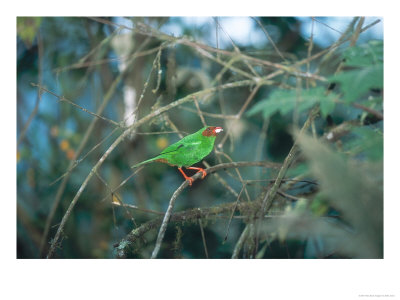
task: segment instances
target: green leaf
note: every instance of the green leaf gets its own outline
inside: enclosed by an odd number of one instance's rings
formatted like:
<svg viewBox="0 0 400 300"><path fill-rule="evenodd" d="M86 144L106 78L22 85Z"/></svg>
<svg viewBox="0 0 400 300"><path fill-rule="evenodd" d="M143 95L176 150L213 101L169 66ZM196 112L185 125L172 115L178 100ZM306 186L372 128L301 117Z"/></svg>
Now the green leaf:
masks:
<svg viewBox="0 0 400 300"><path fill-rule="evenodd" d="M331 93L326 96L321 98L320 103L320 109L323 116L325 117L331 113L334 109L336 104L334 100L337 98L338 98L336 94L332 93Z"/></svg>
<svg viewBox="0 0 400 300"><path fill-rule="evenodd" d="M33 41L39 28L42 19L39 17L18 17L17 20L17 34L29 49L32 45Z"/></svg>
<svg viewBox="0 0 400 300"><path fill-rule="evenodd" d="M345 66L352 67L352 69L346 70L329 78L331 81L340 83L341 90L343 91L345 100L348 103L354 102L367 93L371 88L383 88L383 41L371 41L367 43L359 46L350 47L343 53L344 63Z"/></svg>
<svg viewBox="0 0 400 300"><path fill-rule="evenodd" d="M344 93L344 97L347 103L354 102L366 93L372 88L383 88L383 64L378 64L372 66L366 67L362 69L346 71L335 75L329 78L331 81L340 83L341 88Z"/></svg>
<svg viewBox="0 0 400 300"><path fill-rule="evenodd" d="M323 115L330 113L334 107L334 103L333 101L336 95L332 93L326 96L324 87L317 87L307 90L302 90L300 93L296 90L274 90L268 98L261 101L252 107L247 113L248 117L261 112L266 119L278 111L284 115L292 111L297 107L299 113L311 108L315 103L324 102L324 108Z"/></svg>
<svg viewBox="0 0 400 300"><path fill-rule="evenodd" d="M376 64L383 64L383 41L372 40L365 44L359 46L351 47L346 50L343 55L345 59L345 65L349 66L362 67L367 67Z"/></svg>
<svg viewBox="0 0 400 300"><path fill-rule="evenodd" d="M317 216L321 216L325 215L328 211L329 210L329 206L326 200L324 200L324 198L320 193L318 194L317 194L311 203L310 208L311 211Z"/></svg>
<svg viewBox="0 0 400 300"><path fill-rule="evenodd" d="M344 144L344 150L350 152L351 155L360 157L360 155L372 161L382 161L383 157L383 133L377 130L370 127L354 127L351 132L351 133L356 136Z"/></svg>
<svg viewBox="0 0 400 300"><path fill-rule="evenodd" d="M265 119L272 115L276 112L279 111L282 104L275 100L263 100L253 106L247 113L248 116L251 116L260 112L262 112Z"/></svg>

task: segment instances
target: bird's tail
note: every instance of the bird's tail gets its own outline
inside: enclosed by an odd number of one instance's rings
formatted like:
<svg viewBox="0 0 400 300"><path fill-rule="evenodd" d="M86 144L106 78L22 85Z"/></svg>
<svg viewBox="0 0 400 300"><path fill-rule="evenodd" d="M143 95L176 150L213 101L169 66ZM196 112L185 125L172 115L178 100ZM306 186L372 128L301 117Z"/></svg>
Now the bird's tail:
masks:
<svg viewBox="0 0 400 300"><path fill-rule="evenodd" d="M136 168L140 166L151 163L157 160L158 159L159 159L158 155L157 157L152 158L139 163L132 166L131 165L132 170L134 168Z"/></svg>

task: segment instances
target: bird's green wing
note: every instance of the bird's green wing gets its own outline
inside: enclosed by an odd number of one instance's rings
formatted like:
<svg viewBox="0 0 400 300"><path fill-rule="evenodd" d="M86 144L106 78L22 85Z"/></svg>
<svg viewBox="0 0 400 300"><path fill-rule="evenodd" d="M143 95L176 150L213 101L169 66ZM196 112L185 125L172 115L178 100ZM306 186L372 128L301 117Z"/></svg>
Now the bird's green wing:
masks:
<svg viewBox="0 0 400 300"><path fill-rule="evenodd" d="M191 151L197 146L195 145L199 145L202 142L195 140L187 140L183 139L173 144L164 149L160 154L160 155L167 154L172 154L174 153Z"/></svg>
<svg viewBox="0 0 400 300"><path fill-rule="evenodd" d="M176 143L169 146L163 150L160 154L160 155L165 154L167 154L175 152L182 148L184 148L184 144L179 141L179 142Z"/></svg>

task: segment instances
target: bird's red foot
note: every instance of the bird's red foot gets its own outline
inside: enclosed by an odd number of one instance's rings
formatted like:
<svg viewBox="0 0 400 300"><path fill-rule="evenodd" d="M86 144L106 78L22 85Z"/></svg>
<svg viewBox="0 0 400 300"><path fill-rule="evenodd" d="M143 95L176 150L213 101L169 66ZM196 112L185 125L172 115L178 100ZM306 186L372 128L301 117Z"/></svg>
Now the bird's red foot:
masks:
<svg viewBox="0 0 400 300"><path fill-rule="evenodd" d="M197 173L201 172L202 174L202 178L200 179L204 179L207 174L207 173L204 169L196 167L188 167L187 169L197 170L198 171Z"/></svg>
<svg viewBox="0 0 400 300"><path fill-rule="evenodd" d="M192 182L195 180L190 177L188 177L184 179L187 181L188 181L190 187L191 185L192 187Z"/></svg>
<svg viewBox="0 0 400 300"><path fill-rule="evenodd" d="M178 169L182 174L184 177L186 181L188 181L190 186L191 186L194 180L193 178L189 177L183 172L182 168L178 168Z"/></svg>

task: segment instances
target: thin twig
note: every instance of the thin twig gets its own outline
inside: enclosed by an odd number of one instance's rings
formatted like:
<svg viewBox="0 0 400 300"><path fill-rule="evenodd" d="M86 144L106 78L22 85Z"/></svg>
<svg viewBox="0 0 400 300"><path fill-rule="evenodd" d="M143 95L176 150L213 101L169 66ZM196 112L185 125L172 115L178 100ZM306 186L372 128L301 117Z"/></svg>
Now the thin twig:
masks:
<svg viewBox="0 0 400 300"><path fill-rule="evenodd" d="M262 85L257 84L254 88L251 93L248 97L243 105L237 114L237 119L240 119L242 115L250 103L254 98L254 97L258 91L261 86Z"/></svg>
<svg viewBox="0 0 400 300"><path fill-rule="evenodd" d="M80 106L72 101L68 99L63 96L60 96L53 92L47 89L39 84L33 83L31 83L32 86L37 87L38 87L40 91L43 91L48 93L54 96L61 102L66 102L73 106L74 106L89 114L105 121L113 125L118 127L122 127L120 124L110 119L104 117L98 114L92 112Z"/></svg>
<svg viewBox="0 0 400 300"><path fill-rule="evenodd" d="M217 57L215 57L210 53L204 49L202 48L196 48L196 51L204 57L208 58L224 67L216 76L214 80L212 81L211 85L213 85L220 80L225 72L228 70L230 70L250 79L254 79L254 76L253 76L247 72L239 68L233 66L234 63L240 60L240 56L234 56L227 62L224 61L218 57L218 53L217 52Z"/></svg>
<svg viewBox="0 0 400 300"><path fill-rule="evenodd" d="M343 33L336 29L321 21L314 17L311 18L313 22L315 21L321 24L334 31L340 34L344 34Z"/></svg>
<svg viewBox="0 0 400 300"><path fill-rule="evenodd" d="M299 199L299 198L286 193L280 190L278 190L277 193L278 194L284 197L294 201L298 201Z"/></svg>
<svg viewBox="0 0 400 300"><path fill-rule="evenodd" d="M267 133L270 121L270 118L265 118L263 122L263 123L259 137L256 145L255 152L255 160L262 160L263 147L265 144L266 139L267 137ZM260 178L261 174L258 174L258 178Z"/></svg>
<svg viewBox="0 0 400 300"><path fill-rule="evenodd" d="M222 186L226 188L228 192L230 192L233 196L238 197L238 193L226 182L226 180L221 177L218 173L214 173L213 176L215 176L218 181L222 184ZM207 163L208 162L203 160L203 164L208 168L212 167Z"/></svg>
<svg viewBox="0 0 400 300"><path fill-rule="evenodd" d="M307 58L310 58L314 43L314 38L313 40L314 34L314 24L315 18L312 18L311 31L309 43L307 53ZM310 73L310 61L308 61L307 64L307 72ZM308 89L309 87L309 80L306 81L307 87Z"/></svg>
<svg viewBox="0 0 400 300"><path fill-rule="evenodd" d="M70 165L70 169L69 167L66 172L49 184L49 186L52 186L70 173L87 157L88 157L90 153L91 153L95 150L113 135L119 128L117 127L115 127L111 132L98 143L93 147L84 155L81 158L74 160L72 165Z"/></svg>
<svg viewBox="0 0 400 300"><path fill-rule="evenodd" d="M356 43L358 39L362 29L363 23L364 25L365 17L361 17L358 22L354 33L352 37L351 38L350 47L355 46Z"/></svg>
<svg viewBox="0 0 400 300"><path fill-rule="evenodd" d="M241 54L241 52L239 48L236 45L233 40L230 36L224 29L219 22L217 18L214 18L214 20L219 28L220 28L229 39L235 51L236 52L240 54ZM249 64L247 60L243 60L243 61L249 69L253 74L254 76L259 77L258 73L255 71L253 67Z"/></svg>
<svg viewBox="0 0 400 300"><path fill-rule="evenodd" d="M161 52L163 48L161 47L160 47L154 60L153 61L152 67L144 84L141 95L140 95L135 108L124 120L124 122L127 122L130 118L134 116L136 120L137 114L137 112L144 97L144 95L146 91L150 81L151 76L157 65L158 66L160 67L160 62ZM162 74L158 74L157 86L159 84L158 80L159 82L161 75ZM158 87L152 91L154 92L158 90Z"/></svg>
<svg viewBox="0 0 400 300"><path fill-rule="evenodd" d="M231 216L228 222L228 223L224 239L223 241L226 242L227 238L228 238L230 226L235 212L240 200L241 195L246 185L247 184L244 184L238 196L237 197L235 204L235 206L233 207Z"/></svg>
<svg viewBox="0 0 400 300"><path fill-rule="evenodd" d="M230 115L216 114L202 111L202 115L205 116L218 119L237 119L237 115ZM194 113L197 113L197 110L196 110L189 108L181 106L180 109Z"/></svg>
<svg viewBox="0 0 400 300"><path fill-rule="evenodd" d="M200 229L201 231L201 233L204 249L207 260L209 258L207 246L206 242L205 237L202 221L200 218L198 220Z"/></svg>
<svg viewBox="0 0 400 300"><path fill-rule="evenodd" d="M383 114L380 112L365 106L357 103L352 103L352 107L353 106L357 108L361 109L372 114L378 118L378 119L383 120L384 118Z"/></svg>
<svg viewBox="0 0 400 300"><path fill-rule="evenodd" d="M194 103L196 107L198 115L203 125L203 126L207 126L207 125L204 118L202 111L201 111L197 100L195 99L194 98Z"/></svg>
<svg viewBox="0 0 400 300"><path fill-rule="evenodd" d="M23 127L18 138L17 145L17 149L23 140L30 125L30 124L36 115L38 111L39 105L42 99L42 93L39 89L34 109L33 110ZM40 30L39 29L37 33L38 49L38 83L42 85L42 79L43 59L43 39L42 39L40 34Z"/></svg>
<svg viewBox="0 0 400 300"><path fill-rule="evenodd" d="M239 120L243 114L247 107L253 99L258 91L261 85L259 84L257 84L254 88L250 94L247 98L243 105L236 115L236 119L234 120ZM221 150L228 137L232 127L229 127L225 135L221 141L218 145L218 148Z"/></svg>
<svg viewBox="0 0 400 300"><path fill-rule="evenodd" d="M287 60L285 58L278 48L270 36L268 32L261 23L260 20L254 17L250 17L254 20L255 20L264 33L271 44L279 56L285 61Z"/></svg>
<svg viewBox="0 0 400 300"><path fill-rule="evenodd" d="M249 231L250 226L246 226L241 235L238 241L235 246L234 250L232 254L232 259L237 259L245 241L246 241Z"/></svg>
<svg viewBox="0 0 400 300"><path fill-rule="evenodd" d="M95 54L99 51L104 47L108 45L111 40L121 32L122 28L118 27L108 36L101 41L94 47L87 54L81 58L80 58L78 62L68 66L56 68L52 70L57 73L73 69L75 69L88 66L92 66L96 64L98 64L98 62L86 62L88 58L89 58ZM104 63L110 62L110 59L105 59Z"/></svg>
<svg viewBox="0 0 400 300"><path fill-rule="evenodd" d="M363 110L373 115L379 119L379 120L383 120L384 118L384 114L379 111L373 109L358 103L353 102L351 105L356 108ZM342 103L347 104L347 103L341 100L334 100L338 103Z"/></svg>
<svg viewBox="0 0 400 300"><path fill-rule="evenodd" d="M166 45L162 44L162 45L146 50L140 52L136 52L132 54L115 58L99 59L99 60L83 62L79 63L79 62L70 66L62 67L53 70L57 73L73 69L77 69L96 66L99 65L110 63L124 61L129 60L133 58L137 58L150 55L157 52L161 49L168 47L170 45L164 44Z"/></svg>
<svg viewBox="0 0 400 300"><path fill-rule="evenodd" d="M246 185L245 181L243 179L239 170L237 169L235 169L235 171L237 175L239 180L244 188L244 190L246 195L247 201L251 201ZM218 155L221 155L225 157L231 162L233 162L232 158L230 156L223 152L217 150L214 152Z"/></svg>
<svg viewBox="0 0 400 300"><path fill-rule="evenodd" d="M180 139L181 139L185 136L182 133L177 127L173 121L172 121L167 113L166 113L162 115L164 116L163 117L166 122L170 128L174 130L176 132Z"/></svg>
<svg viewBox="0 0 400 300"><path fill-rule="evenodd" d="M118 186L111 190L111 193L115 193L117 191L129 181L129 179L130 179L138 173L143 169L143 167L139 167L130 175L118 185ZM107 196L100 200L100 202L101 202L107 199L110 196Z"/></svg>
<svg viewBox="0 0 400 300"><path fill-rule="evenodd" d="M109 192L110 197L111 199L111 203L115 203L114 202L113 196L117 198L117 201L119 201L125 209L125 211L127 214L131 219L135 227L137 227L137 224L133 216L125 206L121 198L114 192L113 192L111 188L108 184L97 171L95 173L97 177L104 185Z"/></svg>
<svg viewBox="0 0 400 300"><path fill-rule="evenodd" d="M316 59L336 49L343 44L351 39L351 37L349 37L347 38L339 39L338 41L327 48L313 55L312 56L299 61L294 64L296 66L300 66L307 63L308 62ZM379 19L361 29L361 32L363 32L367 30L380 22L380 20Z"/></svg>
<svg viewBox="0 0 400 300"><path fill-rule="evenodd" d="M115 206L123 207L132 209L137 210L143 212L159 215L165 215L165 213L163 212L153 210L149 209L142 208L135 205L121 203L115 202L110 203Z"/></svg>
<svg viewBox="0 0 400 300"><path fill-rule="evenodd" d="M25 137L27 131L32 121L36 115L38 111L39 105L42 99L42 93L39 89L38 91L38 94L35 106L28 119L24 125L23 129L22 129L20 134L18 138L17 145L17 149Z"/></svg>

